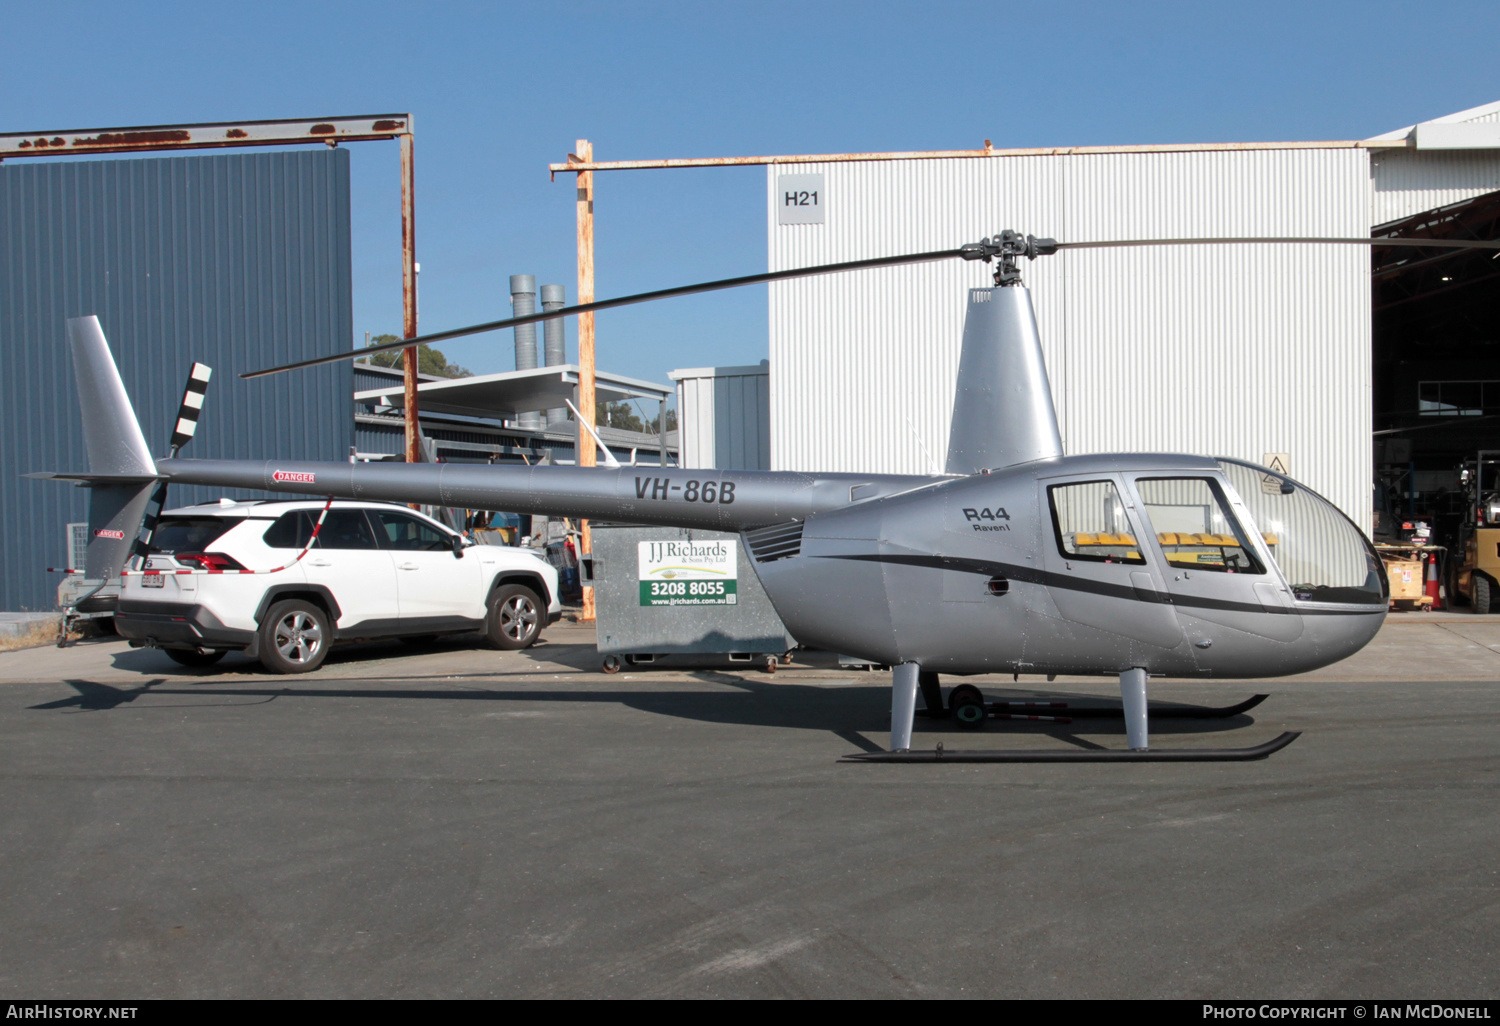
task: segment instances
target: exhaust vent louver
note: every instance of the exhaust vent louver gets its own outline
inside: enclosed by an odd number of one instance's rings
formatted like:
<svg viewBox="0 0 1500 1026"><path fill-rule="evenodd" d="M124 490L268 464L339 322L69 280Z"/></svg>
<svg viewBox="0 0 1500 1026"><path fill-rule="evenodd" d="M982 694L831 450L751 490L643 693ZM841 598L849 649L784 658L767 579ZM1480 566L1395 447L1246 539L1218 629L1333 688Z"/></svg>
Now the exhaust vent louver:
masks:
<svg viewBox="0 0 1500 1026"><path fill-rule="evenodd" d="M774 525L746 532L744 537L756 561L762 563L799 556L803 529L803 521L794 521L790 523Z"/></svg>

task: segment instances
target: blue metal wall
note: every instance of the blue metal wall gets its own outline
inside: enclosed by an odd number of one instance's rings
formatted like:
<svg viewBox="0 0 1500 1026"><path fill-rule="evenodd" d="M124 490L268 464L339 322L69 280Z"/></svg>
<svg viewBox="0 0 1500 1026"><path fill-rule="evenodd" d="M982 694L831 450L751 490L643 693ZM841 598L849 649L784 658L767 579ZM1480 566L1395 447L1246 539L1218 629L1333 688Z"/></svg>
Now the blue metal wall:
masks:
<svg viewBox="0 0 1500 1026"><path fill-rule="evenodd" d="M344 148L313 151L63 163L0 164L0 528L0 610L52 609L58 579L43 569L65 564L65 523L86 520L87 494L70 486L19 478L23 472L87 468L64 320L71 316L98 314L152 450L164 454L189 366L196 359L215 369L197 435L185 457L344 459L353 440L352 377L348 363L245 382L236 373L352 347L349 160ZM169 506L204 501L221 493L186 487L172 490Z"/></svg>

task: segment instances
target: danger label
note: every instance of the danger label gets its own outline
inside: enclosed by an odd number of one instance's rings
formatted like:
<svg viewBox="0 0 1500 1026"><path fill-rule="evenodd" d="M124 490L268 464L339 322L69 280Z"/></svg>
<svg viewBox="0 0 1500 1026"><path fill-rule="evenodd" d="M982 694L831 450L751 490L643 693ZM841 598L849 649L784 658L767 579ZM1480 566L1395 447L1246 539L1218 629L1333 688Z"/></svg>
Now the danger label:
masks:
<svg viewBox="0 0 1500 1026"><path fill-rule="evenodd" d="M121 540L125 538L124 532L120 530L104 529L97 529L94 533L94 537Z"/></svg>
<svg viewBox="0 0 1500 1026"><path fill-rule="evenodd" d="M273 482L284 483L315 483L315 473L275 470L272 476Z"/></svg>

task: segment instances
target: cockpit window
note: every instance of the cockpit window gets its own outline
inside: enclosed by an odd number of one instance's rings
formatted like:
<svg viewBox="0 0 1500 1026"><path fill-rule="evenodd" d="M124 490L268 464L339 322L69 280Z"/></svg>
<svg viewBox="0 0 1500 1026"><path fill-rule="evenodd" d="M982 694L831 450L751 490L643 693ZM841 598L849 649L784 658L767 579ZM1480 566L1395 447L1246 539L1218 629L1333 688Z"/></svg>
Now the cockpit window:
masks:
<svg viewBox="0 0 1500 1026"><path fill-rule="evenodd" d="M1124 505L1114 484L1108 481L1092 481L1048 487L1048 492L1060 554L1070 558L1100 562L1141 564L1145 563L1125 512Z"/></svg>
<svg viewBox="0 0 1500 1026"><path fill-rule="evenodd" d="M1302 601L1383 604L1388 600L1389 584L1383 568L1368 539L1338 508L1307 488L1267 468L1222 458L1218 464L1244 504L1297 599Z"/></svg>
<svg viewBox="0 0 1500 1026"><path fill-rule="evenodd" d="M1145 478L1134 482L1168 565L1186 569L1228 573L1264 574L1265 570L1256 556L1243 527L1237 522L1215 482L1206 478Z"/></svg>

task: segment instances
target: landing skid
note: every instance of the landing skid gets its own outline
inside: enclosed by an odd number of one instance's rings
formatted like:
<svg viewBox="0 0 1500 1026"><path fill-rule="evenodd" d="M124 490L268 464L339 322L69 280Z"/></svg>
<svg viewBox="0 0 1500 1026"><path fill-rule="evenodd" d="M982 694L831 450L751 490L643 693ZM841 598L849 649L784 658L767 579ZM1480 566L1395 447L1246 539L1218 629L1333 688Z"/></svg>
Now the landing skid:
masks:
<svg viewBox="0 0 1500 1026"><path fill-rule="evenodd" d="M1257 694L1232 706L1216 707L1200 707L1175 704L1160 704L1148 703L1148 712L1151 719L1212 719L1229 718L1243 713L1259 705L1268 698L1268 694ZM1075 719L1094 718L1123 719L1125 714L1123 707L1102 706L1098 707L1077 707L1063 701L1060 708L1056 704L1048 703L1049 709L1035 708L1035 712L1045 712L1057 707L1057 714ZM1000 702L992 704L998 712L1021 713L1034 711L1027 707L1033 703Z"/></svg>
<svg viewBox="0 0 1500 1026"><path fill-rule="evenodd" d="M899 751L860 753L843 756L839 762L908 763L951 762L958 763L1047 763L1070 762L1236 762L1262 760L1288 746L1300 736L1300 731L1285 732L1269 742L1253 747L1229 749L1121 750L946 750L940 742L934 751Z"/></svg>

